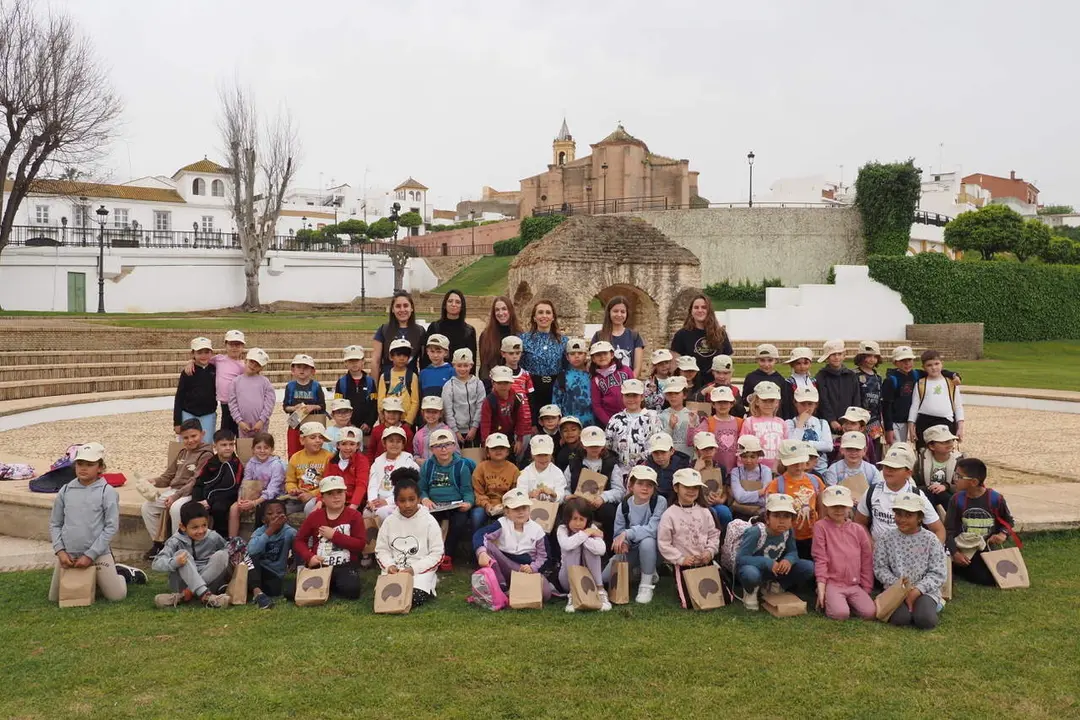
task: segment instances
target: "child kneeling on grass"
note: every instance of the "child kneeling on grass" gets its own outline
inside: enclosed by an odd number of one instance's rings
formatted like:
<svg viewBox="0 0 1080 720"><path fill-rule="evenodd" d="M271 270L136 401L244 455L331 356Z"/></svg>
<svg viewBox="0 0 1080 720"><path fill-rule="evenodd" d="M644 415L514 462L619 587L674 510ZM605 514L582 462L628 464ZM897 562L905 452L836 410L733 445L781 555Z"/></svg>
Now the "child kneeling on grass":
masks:
<svg viewBox="0 0 1080 720"><path fill-rule="evenodd" d="M299 564L311 568L326 566L332 567L330 592L333 597L354 600L360 597L362 586L358 570L360 557L366 545L366 530L362 515L346 505L346 482L341 476L327 476L322 479L319 488L322 504L306 517L294 540L293 549ZM284 595L291 600L295 597L296 581L288 581L284 588Z"/></svg>
<svg viewBox="0 0 1080 720"><path fill-rule="evenodd" d="M814 576L814 564L810 561L799 558L794 534L791 529L796 515L794 499L790 495L776 493L767 495L766 502L765 525L755 524L744 531L736 554L735 575L743 591L743 601L746 611L756 611L760 608L758 594L762 589L762 585L768 583L770 590L786 591L811 582Z"/></svg>
<svg viewBox="0 0 1080 720"><path fill-rule="evenodd" d="M97 443L87 443L77 450L74 463L76 478L60 489L53 504L50 519L50 534L57 564L54 570L48 597L53 602L58 601L60 568L85 568L96 565L96 584L105 598L112 601L122 600L127 596L127 582L146 582L144 571L116 564L111 553L110 542L119 527L119 506L118 493L100 476L104 469L104 447Z"/></svg>
<svg viewBox="0 0 1080 720"><path fill-rule="evenodd" d="M603 578L601 561L606 549L601 528L592 523L593 509L588 501L580 497L571 497L564 504L561 511L562 521L556 531L562 558L559 581L564 590L569 593L570 587L568 576L570 566L583 566L587 568L594 581L601 603L600 611L609 611L612 607L603 586ZM572 597L568 595L566 612L575 612Z"/></svg>
<svg viewBox="0 0 1080 720"><path fill-rule="evenodd" d="M152 567L155 571L169 573L168 579L171 592L156 595L154 599L155 606L159 608L173 607L197 597L205 607L216 608L227 607L230 603L230 596L222 592L228 579L229 559L225 538L209 528L209 510L200 503L190 501L182 507L180 513L180 527L154 559Z"/></svg>
<svg viewBox="0 0 1080 720"><path fill-rule="evenodd" d="M829 619L847 620L853 611L863 619L875 619L875 605L869 594L873 586L873 553L871 540L866 529L849 518L853 502L851 491L845 486L835 485L824 490L821 497L826 517L814 524L812 553L817 584L817 607L824 610Z"/></svg>
<svg viewBox="0 0 1080 720"><path fill-rule="evenodd" d="M530 517L531 500L522 488L516 488L507 492L502 499L505 514L495 522L477 530L473 536L473 545L479 567L491 567L503 591L508 592L511 572L537 573L547 562L546 535L542 527ZM545 577L542 583L542 597L545 602L550 599L555 589Z"/></svg>
<svg viewBox="0 0 1080 720"><path fill-rule="evenodd" d="M684 569L705 566L712 562L719 549L720 534L705 498L705 485L699 472L691 468L683 468L674 473L675 504L665 510L658 527L658 546L663 558L674 565L676 594L682 608L687 609L691 604L684 585L683 574Z"/></svg>
<svg viewBox="0 0 1080 720"><path fill-rule="evenodd" d="M658 554L657 537L660 521L667 507L667 501L657 493L657 479L656 470L639 464L632 469L629 477L631 497L622 501L615 517L612 550L615 554L604 570L604 581L609 583L613 569L612 563L616 560L627 560L632 571L636 565L640 568L641 578L635 602L646 604L651 602L655 586L660 576L656 573Z"/></svg>
<svg viewBox="0 0 1080 720"><path fill-rule="evenodd" d="M437 571L444 555L444 546L440 527L432 514L421 504L418 485L419 474L414 468L399 468L391 473L391 482L393 487L395 511L385 519L379 530L376 545L376 556L383 574L408 573L413 575L413 591L412 606L417 608L436 596Z"/></svg>
<svg viewBox="0 0 1080 720"><path fill-rule="evenodd" d="M939 613L944 604L940 594L947 577L946 557L942 545L934 533L923 527L925 499L920 494L905 491L894 499L892 505L895 527L879 537L874 548L874 573L883 587L887 588L905 577L913 586L904 601L888 620L891 624L899 626L913 625L920 629L934 629L939 621Z"/></svg>
<svg viewBox="0 0 1080 720"><path fill-rule="evenodd" d="M1012 529L1014 521L1004 497L998 492L985 486L987 471L986 465L978 458L964 458L957 461L953 478L957 492L951 499L946 514L947 547L952 557L956 574L973 583L992 586L996 583L986 564L978 557L982 549L990 550L1002 546L1010 535L1015 536ZM958 537L967 547L967 553L958 546Z"/></svg>
<svg viewBox="0 0 1080 720"><path fill-rule="evenodd" d="M264 523L253 532L247 547L247 552L252 562L248 575L248 585L251 589L253 601L261 609L269 609L273 607L273 598L283 595L283 581L288 569L288 560L297 532L287 521L284 502L277 499L271 499L262 504L262 511Z"/></svg>

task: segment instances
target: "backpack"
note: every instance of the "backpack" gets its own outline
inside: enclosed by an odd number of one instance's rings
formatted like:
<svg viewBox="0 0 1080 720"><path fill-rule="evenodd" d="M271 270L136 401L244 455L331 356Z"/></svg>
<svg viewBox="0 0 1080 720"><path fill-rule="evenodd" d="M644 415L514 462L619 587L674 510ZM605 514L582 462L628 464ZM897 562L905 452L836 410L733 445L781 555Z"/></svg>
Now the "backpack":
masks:
<svg viewBox="0 0 1080 720"><path fill-rule="evenodd" d="M417 375L411 364L405 368L405 375L403 383L403 390L402 395L408 395L412 386L413 381ZM391 396L391 390L390 386L392 367L387 367L382 373L382 379L384 386L384 390L385 396Z"/></svg>
<svg viewBox="0 0 1080 720"><path fill-rule="evenodd" d="M352 378L347 374L338 379L335 389L335 395L342 398L347 398ZM365 394L365 400L370 402L371 396L375 394L375 388L374 381L369 375L365 374L363 378L363 387Z"/></svg>
<svg viewBox="0 0 1080 720"><path fill-rule="evenodd" d="M733 573L735 572L736 557L744 534L749 529L754 526L754 523L739 519L734 519L726 526L726 532L720 552L720 563L723 568ZM762 527L756 547L755 552L760 551L764 546L766 539L766 534L762 525Z"/></svg>
<svg viewBox="0 0 1080 720"><path fill-rule="evenodd" d="M988 489L989 495L989 503L990 511L996 522L1004 528L1006 532L1013 540L1018 548L1022 548L1022 542L1013 529L1011 525L1002 519L999 512L1002 499L1000 493L992 489ZM967 495L966 491L960 491L955 495L957 508L962 518L967 506Z"/></svg>
<svg viewBox="0 0 1080 720"><path fill-rule="evenodd" d="M620 504L620 508L623 518L625 527L629 528L630 524L629 507L629 499L623 499ZM649 502L650 518L655 512L658 500L658 494L654 492Z"/></svg>
<svg viewBox="0 0 1080 720"><path fill-rule="evenodd" d="M471 574L471 584L472 594L466 598L467 602L492 611L498 611L507 607L509 603L508 595L501 589L494 571L491 567L482 567Z"/></svg>
<svg viewBox="0 0 1080 720"><path fill-rule="evenodd" d="M489 405L492 419L492 426L498 426L497 420L499 417L499 400L493 391L485 398ZM511 414L516 415L521 406L521 399L516 393L512 393L510 398L511 400Z"/></svg>
<svg viewBox="0 0 1080 720"><path fill-rule="evenodd" d="M945 378L949 396L950 404L954 414L956 410L955 401L956 385L949 378ZM925 395L928 377L924 376L917 380L916 385L916 390L920 403L920 405Z"/></svg>
<svg viewBox="0 0 1080 720"><path fill-rule="evenodd" d="M810 479L816 493L820 493L821 488L818 476L815 474L807 472L806 474ZM777 477L778 485L778 494L786 494L785 489L785 474L782 474Z"/></svg>
<svg viewBox="0 0 1080 720"><path fill-rule="evenodd" d="M32 492L47 493L56 493L69 482L76 478L74 465L67 465L45 473L29 481L29 488Z"/></svg>

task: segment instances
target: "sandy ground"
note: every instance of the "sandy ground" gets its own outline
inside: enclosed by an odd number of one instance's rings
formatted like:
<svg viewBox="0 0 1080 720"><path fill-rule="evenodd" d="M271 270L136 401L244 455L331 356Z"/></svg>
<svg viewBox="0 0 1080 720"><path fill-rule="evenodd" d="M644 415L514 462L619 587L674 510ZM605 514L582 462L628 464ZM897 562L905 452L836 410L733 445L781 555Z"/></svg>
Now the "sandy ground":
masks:
<svg viewBox="0 0 1080 720"><path fill-rule="evenodd" d="M1062 441L1080 436L1080 415L979 407L968 407L968 436L962 447L965 454L982 458L993 467L991 483L999 485L1054 482L1065 480L1080 482L1080 443ZM130 475L155 476L164 468L168 443L172 440L170 411L156 411L103 418L91 418L43 424L0 433L0 462L29 462L41 473L71 444L95 440L103 443L107 450L107 463L110 469ZM277 454L284 456L285 416L279 412L272 417L271 430L278 440Z"/></svg>

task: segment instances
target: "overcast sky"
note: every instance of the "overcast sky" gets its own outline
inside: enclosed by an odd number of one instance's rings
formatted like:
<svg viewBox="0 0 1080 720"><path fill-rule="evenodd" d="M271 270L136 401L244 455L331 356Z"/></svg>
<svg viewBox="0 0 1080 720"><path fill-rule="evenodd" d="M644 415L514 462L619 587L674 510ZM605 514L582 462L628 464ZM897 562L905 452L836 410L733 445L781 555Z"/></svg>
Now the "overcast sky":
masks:
<svg viewBox="0 0 1080 720"><path fill-rule="evenodd" d="M202 0L169 1L53 0L54 7L65 8L92 39L126 105L121 138L106 161L115 182L146 174L166 174L205 155L220 161L217 88L239 76L269 113L285 105L296 119L304 147L299 184L331 183L391 187L410 175L428 185L438 208L478 195L481 185L518 190L520 179L545 170L564 112L581 157L620 122L659 154L689 159L700 175L700 193L714 202L746 200L746 153L755 151L755 196L777 178L820 174L852 182L858 166L869 160L915 159L925 172L939 167L1007 176L1010 170L1038 184L1041 202L1080 203L1080 147L1077 115L1080 3L926 0L903 2L679 2L511 0L362 1Z"/></svg>

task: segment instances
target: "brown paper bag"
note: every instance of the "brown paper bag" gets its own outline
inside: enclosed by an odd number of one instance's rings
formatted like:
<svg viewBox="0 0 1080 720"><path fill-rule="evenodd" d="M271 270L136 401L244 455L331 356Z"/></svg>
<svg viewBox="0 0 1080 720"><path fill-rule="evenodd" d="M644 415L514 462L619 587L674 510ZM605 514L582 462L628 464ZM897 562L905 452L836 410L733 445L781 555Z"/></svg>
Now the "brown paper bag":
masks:
<svg viewBox="0 0 1080 720"><path fill-rule="evenodd" d="M847 477L838 484L848 488L851 492L852 497L856 502L862 498L869 486L864 473L857 473Z"/></svg>
<svg viewBox="0 0 1080 720"><path fill-rule="evenodd" d="M543 607L542 576L536 573L525 573L516 571L511 574L509 597L509 606L513 609L539 609Z"/></svg>
<svg viewBox="0 0 1080 720"><path fill-rule="evenodd" d="M600 473L591 470L587 468L583 468L579 476L575 494L578 496L591 500L596 498L606 489L608 478Z"/></svg>
<svg viewBox="0 0 1080 720"><path fill-rule="evenodd" d="M781 593L767 594L762 598L762 604L767 611L775 617L793 617L807 614L807 603L792 593L786 592Z"/></svg>
<svg viewBox="0 0 1080 720"><path fill-rule="evenodd" d="M902 578L875 597L876 615L877 619L883 622L887 622L904 601L912 586L908 578Z"/></svg>
<svg viewBox="0 0 1080 720"><path fill-rule="evenodd" d="M96 594L96 566L92 565L86 568L60 568L58 605L62 608L90 606L94 601Z"/></svg>
<svg viewBox="0 0 1080 720"><path fill-rule="evenodd" d="M1019 548L1015 547L1010 547L997 550L981 552L981 557L990 571L1000 589L1030 588L1030 580L1024 559Z"/></svg>
<svg viewBox="0 0 1080 720"><path fill-rule="evenodd" d="M530 515L531 519L535 521L541 526L545 533L549 533L555 528L559 513L559 504L555 502L544 501L540 500L533 500Z"/></svg>
<svg viewBox="0 0 1080 720"><path fill-rule="evenodd" d="M757 480L742 480L741 483L742 488L748 492L753 491L758 491L762 489L763 485L761 481Z"/></svg>
<svg viewBox="0 0 1080 720"><path fill-rule="evenodd" d="M262 483L258 480L242 480L239 496L239 500L253 501L258 500L261 495L262 489Z"/></svg>
<svg viewBox="0 0 1080 720"><path fill-rule="evenodd" d="M296 589L294 601L298 607L322 605L329 600L332 567L308 568L304 567L297 571Z"/></svg>
<svg viewBox="0 0 1080 720"><path fill-rule="evenodd" d="M630 570L629 563L624 560L617 560L613 562L611 576L609 596L609 601L613 604L617 604L621 605L630 603Z"/></svg>
<svg viewBox="0 0 1080 720"><path fill-rule="evenodd" d="M703 418L707 418L711 416L713 411L711 403L705 402L691 401L685 403L686 408L697 413Z"/></svg>
<svg viewBox="0 0 1080 720"><path fill-rule="evenodd" d="M406 614L410 612L412 604L413 588L413 577L411 573L398 572L394 574L384 574L379 576L375 588L374 610L375 614Z"/></svg>
<svg viewBox="0 0 1080 720"><path fill-rule="evenodd" d="M472 460L478 464L484 460L484 450L481 448L477 448L463 448L459 451L462 457Z"/></svg>
<svg viewBox="0 0 1080 720"><path fill-rule="evenodd" d="M375 517L364 517L366 544L363 553L369 555L374 553L378 534L379 525Z"/></svg>
<svg viewBox="0 0 1080 720"><path fill-rule="evenodd" d="M247 603L248 587L248 578L249 568L246 562L242 562L233 569L233 573L227 587L226 593L230 596L231 605L243 605Z"/></svg>
<svg viewBox="0 0 1080 720"><path fill-rule="evenodd" d="M592 576L587 567L580 565L568 567L568 578L570 586L571 600L575 610L599 610L602 604L598 593L598 589Z"/></svg>
<svg viewBox="0 0 1080 720"><path fill-rule="evenodd" d="M712 493L718 493L722 491L723 487L722 479L723 477L721 468L708 468L701 471L701 475L702 479L705 484L707 492Z"/></svg>
<svg viewBox="0 0 1080 720"><path fill-rule="evenodd" d="M946 566L947 570L946 579L941 589L941 596L943 600L951 600L953 592L953 564L951 558L946 558Z"/></svg>
<svg viewBox="0 0 1080 720"><path fill-rule="evenodd" d="M247 464L253 456L253 438L238 438L236 441L236 447L235 454L242 464Z"/></svg>
<svg viewBox="0 0 1080 720"><path fill-rule="evenodd" d="M722 583L718 569L715 565L711 563L705 566L683 570L682 575L685 587L694 610L707 610L716 609L724 606Z"/></svg>

